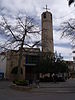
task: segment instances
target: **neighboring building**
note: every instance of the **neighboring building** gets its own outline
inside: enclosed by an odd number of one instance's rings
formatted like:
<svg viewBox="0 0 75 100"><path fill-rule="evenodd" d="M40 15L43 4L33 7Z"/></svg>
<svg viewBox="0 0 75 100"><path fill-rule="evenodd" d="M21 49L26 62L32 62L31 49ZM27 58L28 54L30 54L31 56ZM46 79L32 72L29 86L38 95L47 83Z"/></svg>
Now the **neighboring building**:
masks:
<svg viewBox="0 0 75 100"><path fill-rule="evenodd" d="M21 66L23 72L22 73L20 77L20 79L30 79L28 78L32 79L34 75L32 71L33 67L36 67L39 60L39 56L40 50L39 48L35 48L29 49L31 48L26 48L23 50L23 54ZM8 51L7 54L7 63L6 67L7 65L6 70L6 75L7 79L12 79L13 81L14 77L16 80L17 75L14 76L12 73L13 68L17 67L18 64L19 52L18 50L10 50L12 51Z"/></svg>
<svg viewBox="0 0 75 100"><path fill-rule="evenodd" d="M52 52L53 54L54 50L53 37L53 31L52 20L52 16L51 12L45 11L47 12L43 12L41 16L42 18L41 17L42 21L41 19L42 23L42 52ZM47 9L47 8L46 7L46 9Z"/></svg>
<svg viewBox="0 0 75 100"><path fill-rule="evenodd" d="M3 77L6 78L6 54L7 53L4 52L0 53L0 77L1 75L2 73L3 75Z"/></svg>
<svg viewBox="0 0 75 100"><path fill-rule="evenodd" d="M73 78L74 76L75 78L75 63L72 61L66 61L66 62L68 65L69 72L69 76Z"/></svg>

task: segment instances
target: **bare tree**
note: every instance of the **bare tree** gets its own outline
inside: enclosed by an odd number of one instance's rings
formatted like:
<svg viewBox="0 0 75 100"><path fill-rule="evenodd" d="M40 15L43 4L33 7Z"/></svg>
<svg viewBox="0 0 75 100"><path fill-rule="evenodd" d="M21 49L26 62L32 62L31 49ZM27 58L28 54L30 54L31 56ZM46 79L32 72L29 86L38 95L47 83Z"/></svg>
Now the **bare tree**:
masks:
<svg viewBox="0 0 75 100"><path fill-rule="evenodd" d="M31 18L26 16L19 16L15 18L14 17L11 21L10 16L9 18L5 16L0 16L0 34L4 40L4 42L3 40L0 44L0 46L2 50L7 50L5 51L13 49L19 49L19 53L18 66L18 77L19 77L21 70L20 70L22 58L23 52L22 52L24 47L27 46L31 48L32 48L37 45L40 41L41 40L37 40L32 42L31 37L35 36L33 37L38 36L36 35L40 33L39 28L35 21L33 21L35 20Z"/></svg>
<svg viewBox="0 0 75 100"><path fill-rule="evenodd" d="M75 19L71 18L73 19L69 19L69 20L62 23L61 26L60 31L61 29L62 33L61 37L67 37L71 39L73 47L75 47ZM68 2L69 7L73 2L74 5L75 1L75 0L67 0Z"/></svg>
<svg viewBox="0 0 75 100"><path fill-rule="evenodd" d="M67 21L62 23L61 26L60 30L62 31L62 36L60 37L67 37L71 39L72 43L74 43L75 43L75 19L71 19ZM74 45L75 45L75 44L74 44Z"/></svg>
<svg viewBox="0 0 75 100"><path fill-rule="evenodd" d="M68 5L70 6L73 2L74 4L75 0L68 0Z"/></svg>

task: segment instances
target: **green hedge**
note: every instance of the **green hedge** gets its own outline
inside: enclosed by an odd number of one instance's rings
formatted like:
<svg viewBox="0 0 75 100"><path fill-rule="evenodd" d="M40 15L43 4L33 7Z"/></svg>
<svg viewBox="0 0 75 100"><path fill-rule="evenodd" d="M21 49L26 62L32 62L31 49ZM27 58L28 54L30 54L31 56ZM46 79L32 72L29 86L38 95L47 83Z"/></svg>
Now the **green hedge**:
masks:
<svg viewBox="0 0 75 100"><path fill-rule="evenodd" d="M14 84L22 86L26 86L30 83L26 80L17 80L12 82L14 83Z"/></svg>

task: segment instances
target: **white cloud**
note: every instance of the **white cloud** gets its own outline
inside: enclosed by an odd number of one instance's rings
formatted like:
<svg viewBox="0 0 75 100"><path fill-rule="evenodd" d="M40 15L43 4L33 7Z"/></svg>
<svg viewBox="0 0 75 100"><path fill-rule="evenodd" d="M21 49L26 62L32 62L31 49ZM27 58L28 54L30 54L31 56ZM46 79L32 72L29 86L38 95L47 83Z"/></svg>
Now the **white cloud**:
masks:
<svg viewBox="0 0 75 100"><path fill-rule="evenodd" d="M65 60L73 60L72 49L70 48L61 47L55 46L54 50L58 52L56 53L61 53L61 54Z"/></svg>

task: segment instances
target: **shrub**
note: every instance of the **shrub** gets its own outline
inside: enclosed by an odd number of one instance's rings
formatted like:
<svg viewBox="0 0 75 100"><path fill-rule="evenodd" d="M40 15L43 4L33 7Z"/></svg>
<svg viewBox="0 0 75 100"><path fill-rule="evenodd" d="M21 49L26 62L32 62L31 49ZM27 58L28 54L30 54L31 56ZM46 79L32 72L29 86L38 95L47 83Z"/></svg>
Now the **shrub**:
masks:
<svg viewBox="0 0 75 100"><path fill-rule="evenodd" d="M14 83L14 84L22 86L26 86L30 83L26 80L17 80L12 82Z"/></svg>

